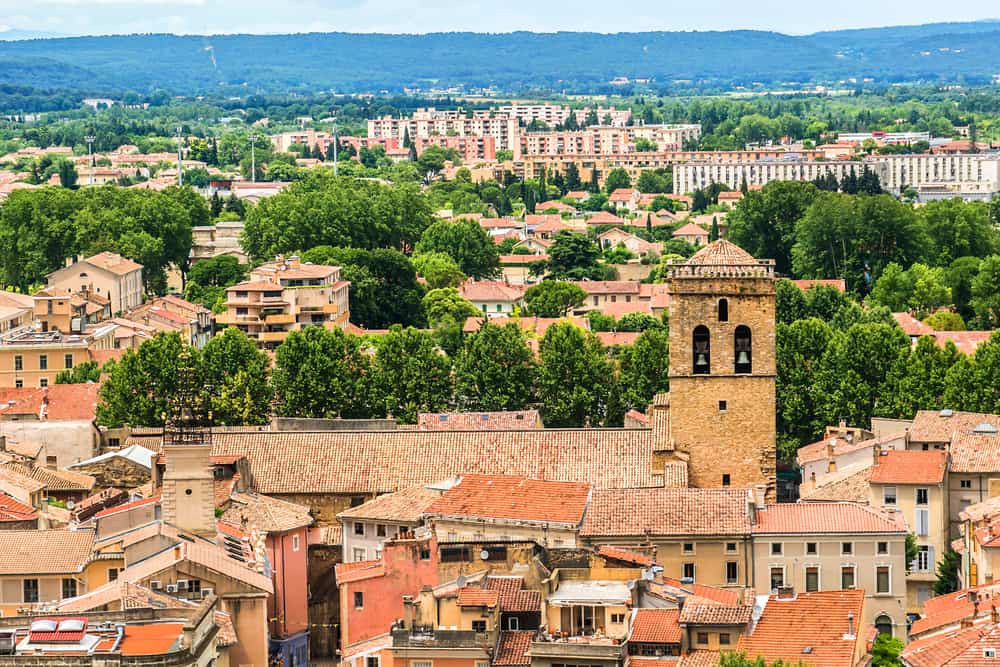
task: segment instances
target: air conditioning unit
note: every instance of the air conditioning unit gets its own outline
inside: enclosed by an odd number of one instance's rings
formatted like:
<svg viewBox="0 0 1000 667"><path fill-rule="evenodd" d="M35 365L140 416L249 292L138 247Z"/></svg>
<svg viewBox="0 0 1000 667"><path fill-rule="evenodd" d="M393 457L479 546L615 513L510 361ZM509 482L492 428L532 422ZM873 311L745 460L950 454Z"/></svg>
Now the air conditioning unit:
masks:
<svg viewBox="0 0 1000 667"><path fill-rule="evenodd" d="M150 588L153 590L161 590L162 588L162 582L160 581L151 581L150 584Z"/></svg>
<svg viewBox="0 0 1000 667"><path fill-rule="evenodd" d="M203 599L208 597L214 594L214 589L210 587L206 587L201 589L201 596Z"/></svg>
<svg viewBox="0 0 1000 667"><path fill-rule="evenodd" d="M168 584L166 587L166 592L169 593L177 593L178 591L178 586L175 584Z"/></svg>

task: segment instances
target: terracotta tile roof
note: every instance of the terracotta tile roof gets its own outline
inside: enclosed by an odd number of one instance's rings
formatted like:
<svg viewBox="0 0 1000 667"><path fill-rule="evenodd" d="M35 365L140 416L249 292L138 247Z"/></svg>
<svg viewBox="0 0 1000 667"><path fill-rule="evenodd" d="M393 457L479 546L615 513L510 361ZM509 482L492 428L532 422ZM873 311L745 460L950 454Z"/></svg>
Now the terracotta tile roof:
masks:
<svg viewBox="0 0 1000 667"><path fill-rule="evenodd" d="M874 508L855 503L817 503L799 502L799 503L768 504L766 510L757 512L757 522L753 529L753 534L779 534L826 533L841 534L906 532L905 522L899 513L890 514Z"/></svg>
<svg viewBox="0 0 1000 667"><path fill-rule="evenodd" d="M149 589L143 586L122 580L116 580L105 584L79 596L61 601L58 606L59 612L73 612L77 613L95 610L112 603L120 603L122 609L129 609L155 607L160 608L190 608L198 605L176 597Z"/></svg>
<svg viewBox="0 0 1000 667"><path fill-rule="evenodd" d="M178 545L126 568L119 575L119 579L134 582L142 581L185 561L190 562L264 592L273 593L273 586L271 578L250 568L247 564L229 557L222 547L211 544L182 541Z"/></svg>
<svg viewBox="0 0 1000 667"><path fill-rule="evenodd" d="M341 270L339 266L300 263L296 265L287 263L269 262L254 268L251 272L251 279L259 278L276 280L283 279L293 280L298 279L320 279L329 277Z"/></svg>
<svg viewBox="0 0 1000 667"><path fill-rule="evenodd" d="M548 481L508 476L463 475L459 483L446 491L428 506L427 514L431 516L461 516L548 522L579 525L586 511L591 489L589 484L581 483Z"/></svg>
<svg viewBox="0 0 1000 667"><path fill-rule="evenodd" d="M34 574L38 575L76 573L81 572L90 559L94 542L94 532L89 530L1 530L0 535L0 574L5 575Z"/></svg>
<svg viewBox="0 0 1000 667"><path fill-rule="evenodd" d="M664 478L649 471L654 442L651 429L533 429L522 431L433 432L425 431L356 432L230 432L213 434L213 453L246 455L257 490L264 494L390 492L414 486L436 483L453 474L513 474L532 478L590 483L599 488L632 488L661 486Z"/></svg>
<svg viewBox="0 0 1000 667"><path fill-rule="evenodd" d="M591 295L618 294L633 294L638 295L640 291L640 283L637 281L577 281L573 283Z"/></svg>
<svg viewBox="0 0 1000 667"><path fill-rule="evenodd" d="M358 506L350 508L341 512L337 515L337 519L356 519L379 520L412 524L419 524L421 516L430 504L440 496L441 491L427 488L423 486L417 486L391 493L381 495Z"/></svg>
<svg viewBox="0 0 1000 667"><path fill-rule="evenodd" d="M976 523L996 517L1000 515L1000 496L994 496L981 502L969 505L960 513L960 517L964 520L968 520Z"/></svg>
<svg viewBox="0 0 1000 667"><path fill-rule="evenodd" d="M256 530L271 533L281 533L311 525L313 521L308 508L297 504L253 492L238 492L232 494L230 503L221 516L222 522L239 527L246 526Z"/></svg>
<svg viewBox="0 0 1000 667"><path fill-rule="evenodd" d="M537 337L543 337L549 327L556 323L569 322L589 331L589 320L584 317L551 318L535 317L496 317L488 320L493 325L502 326L512 322L516 323L525 331ZM466 332L473 332L478 330L486 319L470 318L466 319L462 330Z"/></svg>
<svg viewBox="0 0 1000 667"><path fill-rule="evenodd" d="M140 499L112 507L102 510L95 515L95 518L101 518L122 512L158 503L161 499L158 493L155 497Z"/></svg>
<svg viewBox="0 0 1000 667"><path fill-rule="evenodd" d="M85 262L108 271L117 275L122 276L137 270L141 270L143 266L118 254L105 251L84 259Z"/></svg>
<svg viewBox="0 0 1000 667"><path fill-rule="evenodd" d="M627 345L634 345L636 341L641 334L640 332L596 332L595 334L601 342L603 346L608 347ZM605 314L611 314L605 310Z"/></svg>
<svg viewBox="0 0 1000 667"><path fill-rule="evenodd" d="M658 488L654 489L600 489L595 491L580 534L589 537L648 535L711 535L750 534L750 525L747 509L747 490L730 489Z"/></svg>
<svg viewBox="0 0 1000 667"><path fill-rule="evenodd" d="M29 494L41 491L45 488L45 484L24 474L21 470L23 466L13 462L8 462L0 466L0 480Z"/></svg>
<svg viewBox="0 0 1000 667"><path fill-rule="evenodd" d="M674 231L671 237L682 237L686 236L707 237L709 233L704 228L692 222L688 222Z"/></svg>
<svg viewBox="0 0 1000 667"><path fill-rule="evenodd" d="M348 563L338 563L335 567L336 584L341 585L345 583L367 579L385 575L385 568L382 560L370 560Z"/></svg>
<svg viewBox="0 0 1000 667"><path fill-rule="evenodd" d="M825 478L823 484L812 491L801 496L801 500L811 502L843 502L868 503L870 498L870 480L872 472L872 467L867 467L860 470L850 469L838 472Z"/></svg>
<svg viewBox="0 0 1000 667"><path fill-rule="evenodd" d="M678 621L680 612L676 609L660 609L645 608L635 610L629 635L627 641L641 643L659 643L676 644L681 642L682 631Z"/></svg>
<svg viewBox="0 0 1000 667"><path fill-rule="evenodd" d="M511 285L501 281L477 281L469 279L459 287L460 296L473 302L517 302L524 298L525 286Z"/></svg>
<svg viewBox="0 0 1000 667"><path fill-rule="evenodd" d="M531 657L527 655L533 637L535 633L529 629L519 631L501 631L497 645L497 649L491 664L500 667L519 667L531 665Z"/></svg>
<svg viewBox="0 0 1000 667"><path fill-rule="evenodd" d="M626 224L626 220L618 216L606 211L599 211L587 219L587 224L592 225L619 225Z"/></svg>
<svg viewBox="0 0 1000 667"><path fill-rule="evenodd" d="M797 460L800 466L810 462L828 459L829 444L833 446L833 456L837 457L864 449L882 445L900 438L899 434L887 434L881 438L873 438L865 440L857 439L849 440L842 437L835 436L801 447L797 452Z"/></svg>
<svg viewBox="0 0 1000 667"><path fill-rule="evenodd" d="M917 412L909 431L910 442L923 443L950 443L956 433L971 432L978 424L987 423L1000 427L1000 415L954 411L936 411L922 410Z"/></svg>
<svg viewBox="0 0 1000 667"><path fill-rule="evenodd" d="M562 221L562 217L557 214L548 214L546 215L527 215L525 219L526 225L533 227L533 233L544 233L557 232L572 229L569 225Z"/></svg>
<svg viewBox="0 0 1000 667"><path fill-rule="evenodd" d="M543 211L551 209L555 209L561 212L567 212L572 213L576 212L576 208L566 204L558 200L554 200L537 204L536 205L536 210Z"/></svg>
<svg viewBox="0 0 1000 667"><path fill-rule="evenodd" d="M950 471L960 473L990 473L1000 471L1000 434L995 429L991 432L984 429L983 432L964 432L956 434L949 448L951 459Z"/></svg>
<svg viewBox="0 0 1000 667"><path fill-rule="evenodd" d="M738 246L724 239L720 239L710 243L692 256L687 263L697 265L754 265L758 262L747 252Z"/></svg>
<svg viewBox="0 0 1000 667"><path fill-rule="evenodd" d="M685 583L670 577L662 577L662 584L702 600L732 607L740 605L742 600L752 601L753 595L752 589L729 589L716 587L695 583Z"/></svg>
<svg viewBox="0 0 1000 667"><path fill-rule="evenodd" d="M124 636L119 646L119 650L123 656L152 656L167 653L175 644L179 645L183 638L184 623L151 623L146 625L130 624L125 625Z"/></svg>
<svg viewBox="0 0 1000 667"><path fill-rule="evenodd" d="M12 497L0 492L0 522L12 522L29 521L37 519L38 515L33 508L18 501Z"/></svg>
<svg viewBox="0 0 1000 667"><path fill-rule="evenodd" d="M944 348L947 342L951 341L959 352L968 355L974 354L978 347L989 340L996 331L936 331L931 334L935 339L939 347Z"/></svg>
<svg viewBox="0 0 1000 667"><path fill-rule="evenodd" d="M223 611L214 611L214 621L219 630L216 639L217 646L226 647L238 644L238 638L231 615Z"/></svg>
<svg viewBox="0 0 1000 667"><path fill-rule="evenodd" d="M960 656L970 647L977 643L983 636L985 631L981 628L976 627L965 629L956 629L945 633L937 634L910 642L899 656L911 667L943 667L958 664L952 661Z"/></svg>
<svg viewBox="0 0 1000 667"><path fill-rule="evenodd" d="M637 190L630 188L618 188L611 192L608 198L611 201L627 201L637 194Z"/></svg>
<svg viewBox="0 0 1000 667"><path fill-rule="evenodd" d="M932 598L925 602L922 612L922 617L914 622L911 627L910 633L912 637L918 637L923 634L957 624L973 615L975 608L970 599L970 592L975 591L979 599L979 609L980 613L988 611L992 605L1000 603L1000 586L993 584L989 584L973 588L968 588Z"/></svg>
<svg viewBox="0 0 1000 667"><path fill-rule="evenodd" d="M928 325L918 320L909 313L905 312L891 313L899 327L909 336L914 336L933 335L934 329Z"/></svg>
<svg viewBox="0 0 1000 667"><path fill-rule="evenodd" d="M85 474L63 469L53 469L37 466L30 466L18 463L5 464L23 475L43 484L48 491L84 491L88 492L94 488L95 478Z"/></svg>
<svg viewBox="0 0 1000 667"><path fill-rule="evenodd" d="M281 292L283 289L279 283L268 280L253 280L236 284L230 287L226 288L226 292L249 291L274 291Z"/></svg>
<svg viewBox="0 0 1000 667"><path fill-rule="evenodd" d="M752 596L747 600L748 604L738 602L734 604L724 603L717 600L696 595L687 598L680 613L680 622L686 624L719 625L745 625L750 622L753 610L753 600Z"/></svg>
<svg viewBox="0 0 1000 667"><path fill-rule="evenodd" d="M614 546L604 545L597 548L596 553L608 559L634 564L640 567L647 568L655 564L655 560L649 555Z"/></svg>
<svg viewBox="0 0 1000 667"><path fill-rule="evenodd" d="M826 286L833 287L843 294L846 290L846 282L842 279L799 279L790 281L805 292L815 286Z"/></svg>
<svg viewBox="0 0 1000 667"><path fill-rule="evenodd" d="M418 415L417 426L422 430L492 430L505 429L522 430L526 428L540 428L541 420L537 410L521 410L515 411L445 413L422 413Z"/></svg>
<svg viewBox="0 0 1000 667"><path fill-rule="evenodd" d="M631 409L625 414L626 419L631 419L644 424L649 424L649 419L648 415L635 409Z"/></svg>
<svg viewBox="0 0 1000 667"><path fill-rule="evenodd" d="M794 600L777 600L775 595L770 597L752 634L741 636L736 648L752 659L760 656L770 662L779 659L795 664L804 660L812 667L853 667L857 642L863 640L860 635L856 638L844 638L848 628L848 615L853 614L856 633L863 619L864 590L823 592L799 593ZM802 653L806 648L811 649L810 653Z"/></svg>
<svg viewBox="0 0 1000 667"><path fill-rule="evenodd" d="M495 590L470 587L465 587L458 590L457 604L460 606L473 606L496 607L499 600L499 592Z"/></svg>
<svg viewBox="0 0 1000 667"><path fill-rule="evenodd" d="M677 663L677 667L717 667L721 656L720 652L716 651L702 650L695 650L685 655L682 655Z"/></svg>
<svg viewBox="0 0 1000 667"><path fill-rule="evenodd" d="M872 471L871 482L881 484L938 484L942 483L947 467L947 453L940 450L890 450L881 452L877 463Z"/></svg>
<svg viewBox="0 0 1000 667"><path fill-rule="evenodd" d="M96 416L96 409L100 385L96 382L82 384L55 384L45 388L16 388L10 387L0 388L0 415L9 414L31 414L47 421L57 421L80 420L93 421ZM46 395L48 399L48 404L43 407Z"/></svg>
<svg viewBox="0 0 1000 667"><path fill-rule="evenodd" d="M533 612L539 612L541 608L541 596L538 590L523 590L523 578L519 576L489 576L486 580L485 587L490 590L498 591L500 610L504 612L516 613Z"/></svg>

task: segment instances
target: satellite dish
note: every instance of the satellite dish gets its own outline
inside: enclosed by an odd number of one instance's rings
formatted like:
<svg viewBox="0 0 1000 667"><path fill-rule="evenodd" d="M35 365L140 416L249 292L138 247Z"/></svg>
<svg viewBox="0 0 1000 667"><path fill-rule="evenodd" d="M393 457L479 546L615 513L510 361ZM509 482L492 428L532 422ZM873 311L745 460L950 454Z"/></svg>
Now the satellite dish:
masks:
<svg viewBox="0 0 1000 667"><path fill-rule="evenodd" d="M73 500L69 500L66 502L66 506L68 510L72 510L75 508L75 504Z"/></svg>
<svg viewBox="0 0 1000 667"><path fill-rule="evenodd" d="M490 555L489 551L485 549L484 549L480 552L480 556L481 560L488 560Z"/></svg>
<svg viewBox="0 0 1000 667"><path fill-rule="evenodd" d="M456 580L456 584L459 588L463 588L466 586L467 580L465 576L463 575L459 575Z"/></svg>

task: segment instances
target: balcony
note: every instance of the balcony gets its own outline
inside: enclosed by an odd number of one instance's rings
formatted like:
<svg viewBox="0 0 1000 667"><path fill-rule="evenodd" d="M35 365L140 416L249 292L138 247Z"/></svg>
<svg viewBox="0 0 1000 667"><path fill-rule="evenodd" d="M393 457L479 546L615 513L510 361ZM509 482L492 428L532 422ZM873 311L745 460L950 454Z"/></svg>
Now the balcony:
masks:
<svg viewBox="0 0 1000 667"><path fill-rule="evenodd" d="M265 342L282 342L286 339L290 332L288 331L264 331L260 333L260 341Z"/></svg>
<svg viewBox="0 0 1000 667"><path fill-rule="evenodd" d="M291 314L282 313L280 314L270 314L265 316L264 322L267 324L295 324L295 316Z"/></svg>
<svg viewBox="0 0 1000 667"><path fill-rule="evenodd" d="M540 633L531 643L528 653L532 658L539 658L562 662L567 661L571 662L588 660L597 661L620 662L624 654L624 645L620 641L606 637L591 636L555 637Z"/></svg>

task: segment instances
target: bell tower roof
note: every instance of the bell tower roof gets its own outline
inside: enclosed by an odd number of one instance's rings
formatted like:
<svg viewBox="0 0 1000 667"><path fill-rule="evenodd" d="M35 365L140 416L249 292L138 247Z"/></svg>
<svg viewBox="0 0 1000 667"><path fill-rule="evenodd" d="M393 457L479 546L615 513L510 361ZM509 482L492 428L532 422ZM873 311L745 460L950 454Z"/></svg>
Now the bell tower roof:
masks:
<svg viewBox="0 0 1000 667"><path fill-rule="evenodd" d="M668 276L672 279L711 278L761 278L774 280L774 260L766 259L756 259L749 253L735 244L723 239L719 239L702 248L687 260L676 259L668 263Z"/></svg>
<svg viewBox="0 0 1000 667"><path fill-rule="evenodd" d="M735 244L724 239L719 239L710 243L698 251L688 260L687 264L714 265L739 265L756 264L757 260L747 252Z"/></svg>

